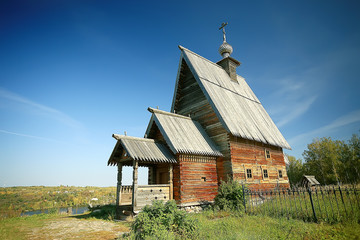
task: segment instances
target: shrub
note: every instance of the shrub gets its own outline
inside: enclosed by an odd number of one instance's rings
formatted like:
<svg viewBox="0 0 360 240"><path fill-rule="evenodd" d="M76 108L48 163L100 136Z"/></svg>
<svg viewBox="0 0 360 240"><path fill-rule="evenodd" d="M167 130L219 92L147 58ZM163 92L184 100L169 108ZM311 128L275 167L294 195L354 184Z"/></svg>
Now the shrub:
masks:
<svg viewBox="0 0 360 240"><path fill-rule="evenodd" d="M242 186L241 184L233 180L229 180L228 182L222 182L220 186L219 185L218 193L215 198L215 209L218 209L228 211L242 211L244 208L243 201L244 203L244 198Z"/></svg>
<svg viewBox="0 0 360 240"><path fill-rule="evenodd" d="M131 235L137 239L174 239L179 237L184 238L194 238L196 234L198 226L196 221L191 218L183 211L178 209L174 200L172 200L165 203L165 204L161 201L153 201L152 206L146 205L136 218L131 227L133 231Z"/></svg>
<svg viewBox="0 0 360 240"><path fill-rule="evenodd" d="M107 205L93 207L89 207L90 212L91 210L90 217L99 218L97 219L111 220L115 219L116 210L116 206L114 205L109 204Z"/></svg>

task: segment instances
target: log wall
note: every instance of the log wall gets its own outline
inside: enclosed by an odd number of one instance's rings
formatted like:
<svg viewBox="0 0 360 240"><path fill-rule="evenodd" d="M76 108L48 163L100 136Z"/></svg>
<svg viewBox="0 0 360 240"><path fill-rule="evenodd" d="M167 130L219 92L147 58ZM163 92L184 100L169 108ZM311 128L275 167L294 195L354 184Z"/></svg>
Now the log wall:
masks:
<svg viewBox="0 0 360 240"><path fill-rule="evenodd" d="M223 180L227 180L227 177L244 182L253 188L262 189L272 189L278 187L289 187L289 184L284 161L282 149L279 147L272 146L257 142L238 138L230 135L222 125L216 114L210 104L184 60L183 61L181 67L174 107L175 112L182 115L189 116L200 123L206 132L219 148L224 157L218 158L216 163L218 184ZM246 178L245 173L246 169L251 169L253 177L250 179ZM271 154L269 160L265 156L265 149L270 150ZM263 173L264 168L268 171L268 178L264 178ZM279 170L281 170L283 177L279 177ZM182 167L178 166L174 173ZM180 195L180 191L176 194Z"/></svg>
<svg viewBox="0 0 360 240"><path fill-rule="evenodd" d="M269 145L232 136L230 138L230 146L231 158L233 169L233 175L234 179L246 184L253 189L273 189L278 187L281 188L288 188L289 184L288 177L286 173L286 167L282 150L282 148ZM246 169L251 169L252 177L248 178ZM268 150L270 154L269 158L266 157L266 150ZM268 177L264 177L264 170L267 170ZM282 177L279 176L279 169L282 173Z"/></svg>
<svg viewBox="0 0 360 240"><path fill-rule="evenodd" d="M232 168L230 158L230 154L228 134L222 125L216 114L213 110L207 99L187 65L185 61L182 61L182 68L177 90L177 97L175 100L174 110L179 114L186 116L190 115L192 119L200 123L210 137L218 147L219 151L225 156L222 158L218 158L217 167L218 165L218 182L225 179L228 175L232 176Z"/></svg>
<svg viewBox="0 0 360 240"><path fill-rule="evenodd" d="M217 193L218 188L218 184L216 166L216 158L207 156L182 155L178 155L178 164L174 164L173 173L173 186L174 198L178 204L182 204L195 203L207 201L213 201Z"/></svg>

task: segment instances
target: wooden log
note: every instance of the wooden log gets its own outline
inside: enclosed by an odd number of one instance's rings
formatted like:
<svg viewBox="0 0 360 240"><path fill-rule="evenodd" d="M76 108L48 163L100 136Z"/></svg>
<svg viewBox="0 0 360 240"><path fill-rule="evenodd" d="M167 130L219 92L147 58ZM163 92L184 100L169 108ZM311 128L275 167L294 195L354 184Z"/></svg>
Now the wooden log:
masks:
<svg viewBox="0 0 360 240"><path fill-rule="evenodd" d="M122 163L118 163L118 168L117 181L117 185L116 202L116 219L120 219L120 208L119 206L121 202L121 194L122 176Z"/></svg>
<svg viewBox="0 0 360 240"><path fill-rule="evenodd" d="M172 200L173 198L173 166L171 163L169 166L169 186L170 184L169 199Z"/></svg>
<svg viewBox="0 0 360 240"><path fill-rule="evenodd" d="M137 201L136 198L137 198L138 180L138 161L134 160L133 161L133 183L132 200L132 208L133 212L137 211L137 204L136 206Z"/></svg>

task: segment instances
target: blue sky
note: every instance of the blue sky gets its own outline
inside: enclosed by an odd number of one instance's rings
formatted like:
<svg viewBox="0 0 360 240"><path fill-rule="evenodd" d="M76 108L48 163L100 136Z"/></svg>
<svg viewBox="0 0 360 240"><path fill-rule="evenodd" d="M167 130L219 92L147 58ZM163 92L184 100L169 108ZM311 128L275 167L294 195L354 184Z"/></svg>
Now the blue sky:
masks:
<svg viewBox="0 0 360 240"><path fill-rule="evenodd" d="M217 51L222 42L222 34L218 29L222 22L229 22L227 29L227 39L234 49L232 56L243 63L236 71L244 77L294 150L285 152L300 158L307 145L315 138L325 137L346 140L360 131L360 18L358 1L218 1L60 1L4 1L0 2L0 186L37 185L116 186L116 167L107 167L107 161L115 144L112 134L127 131L128 135L142 137L151 115L146 109L150 106L170 111L180 54L177 46L181 45L214 62L222 59ZM124 175L124 184L131 183L131 172L129 168Z"/></svg>

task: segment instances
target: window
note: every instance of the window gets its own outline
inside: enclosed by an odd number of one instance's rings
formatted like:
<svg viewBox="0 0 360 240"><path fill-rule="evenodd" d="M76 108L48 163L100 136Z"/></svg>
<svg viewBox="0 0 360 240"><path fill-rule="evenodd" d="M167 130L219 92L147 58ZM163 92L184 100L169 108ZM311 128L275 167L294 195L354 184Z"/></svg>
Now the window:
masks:
<svg viewBox="0 0 360 240"><path fill-rule="evenodd" d="M247 178L252 178L252 174L251 169L246 169L247 174Z"/></svg>
<svg viewBox="0 0 360 240"><path fill-rule="evenodd" d="M271 155L270 156L270 151L266 149L265 148L265 153L266 159L270 159Z"/></svg>
<svg viewBox="0 0 360 240"><path fill-rule="evenodd" d="M267 169L264 169L263 172L263 176L264 178L268 178L268 173Z"/></svg>
<svg viewBox="0 0 360 240"><path fill-rule="evenodd" d="M206 177L201 177L201 180L204 182L206 182Z"/></svg>
<svg viewBox="0 0 360 240"><path fill-rule="evenodd" d="M278 170L279 178L282 178L283 177L282 172L282 170Z"/></svg>

